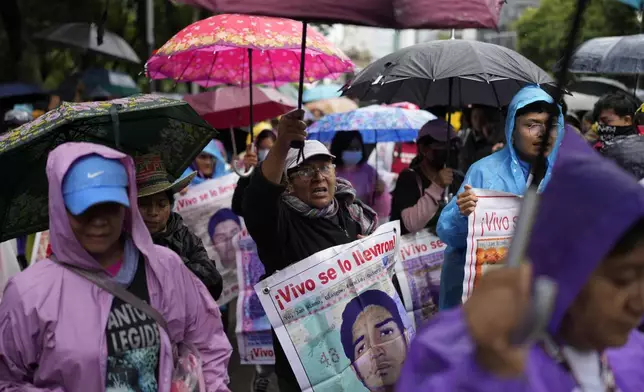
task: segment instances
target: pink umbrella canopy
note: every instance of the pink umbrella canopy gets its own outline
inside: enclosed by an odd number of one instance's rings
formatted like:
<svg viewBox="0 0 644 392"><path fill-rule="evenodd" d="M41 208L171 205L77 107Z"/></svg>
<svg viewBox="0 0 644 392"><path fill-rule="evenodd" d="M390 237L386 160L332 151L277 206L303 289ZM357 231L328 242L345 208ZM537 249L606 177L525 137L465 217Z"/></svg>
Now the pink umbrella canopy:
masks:
<svg viewBox="0 0 644 392"><path fill-rule="evenodd" d="M164 44L146 63L148 76L153 79L163 79L168 78L181 82L194 82L204 87L226 84L248 86L252 75L252 84L268 84L274 86L299 80L299 72L303 23L288 19L243 15L217 15L195 23L185 28ZM327 77L336 77L353 69L353 64L349 58L318 32L309 27L307 35L304 80L311 82Z"/></svg>
<svg viewBox="0 0 644 392"><path fill-rule="evenodd" d="M497 28L501 7L505 0L353 0L349 1L343 0L232 0L174 0L179 3L199 6L218 13L237 13L283 17L311 22L340 23L401 29L412 28L418 29L471 28Z"/></svg>
<svg viewBox="0 0 644 392"><path fill-rule="evenodd" d="M200 116L215 128L245 127L250 125L250 89L233 86L227 86L216 90L194 95L188 95L184 98ZM298 104L290 98L272 88L254 86L253 91L253 121L262 121L277 117L295 108Z"/></svg>

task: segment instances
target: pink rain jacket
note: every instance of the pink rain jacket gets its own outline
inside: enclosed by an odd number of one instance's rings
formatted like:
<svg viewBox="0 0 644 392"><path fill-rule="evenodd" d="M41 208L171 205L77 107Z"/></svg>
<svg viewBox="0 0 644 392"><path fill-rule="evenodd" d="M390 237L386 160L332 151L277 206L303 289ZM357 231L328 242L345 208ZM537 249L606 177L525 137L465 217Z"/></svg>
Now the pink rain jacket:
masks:
<svg viewBox="0 0 644 392"><path fill-rule="evenodd" d="M81 277L47 259L33 265L13 278L7 286L0 304L0 392L105 392L106 378L107 350L105 330L113 296ZM161 341L159 364L159 392L169 392L173 366L171 342L190 342L199 349L202 358L207 392L229 391L227 368L232 349L223 330L220 312L205 287L184 265L175 253L165 248L154 245L138 210L136 186L129 189L131 207L126 215L126 227L144 258L151 305L165 317L170 331L170 337L160 327ZM135 184L135 169L132 159L124 154L103 146L85 143L66 143L51 152L48 159L50 233L52 250L60 260L88 269L101 269L100 265L85 251L72 233L63 200L61 186L64 175L74 161L80 157L94 153L109 158L121 160L128 172L130 184Z"/></svg>

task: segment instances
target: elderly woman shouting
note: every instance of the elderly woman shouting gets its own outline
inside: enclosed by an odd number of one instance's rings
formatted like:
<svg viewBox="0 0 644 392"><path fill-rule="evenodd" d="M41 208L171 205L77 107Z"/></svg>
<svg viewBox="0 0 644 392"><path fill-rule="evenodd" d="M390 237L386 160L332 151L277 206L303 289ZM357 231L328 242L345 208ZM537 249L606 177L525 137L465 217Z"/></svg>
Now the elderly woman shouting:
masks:
<svg viewBox="0 0 644 392"><path fill-rule="evenodd" d="M306 140L302 158L298 159L301 150L289 148L292 141L305 141L306 135L306 125L302 120L304 112L300 110L289 113L281 118L278 128L278 136L266 159L261 163L253 175L244 195L243 210L248 230L257 245L258 254L269 275L324 249L356 240L359 236L372 234L377 225L377 216L375 212L356 198L356 192L349 182L335 176L334 156L318 141ZM275 336L276 370L281 392L299 391L298 383L282 349Z"/></svg>

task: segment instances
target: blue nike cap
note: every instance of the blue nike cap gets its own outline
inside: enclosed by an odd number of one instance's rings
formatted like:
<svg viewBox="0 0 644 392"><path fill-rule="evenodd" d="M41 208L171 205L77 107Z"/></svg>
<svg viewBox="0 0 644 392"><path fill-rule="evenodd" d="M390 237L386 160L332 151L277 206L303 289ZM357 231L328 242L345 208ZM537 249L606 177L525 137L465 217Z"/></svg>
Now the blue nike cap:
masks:
<svg viewBox="0 0 644 392"><path fill-rule="evenodd" d="M63 182L63 198L67 209L75 216L80 215L94 205L105 203L117 203L130 208L129 198L127 193L128 177L125 167L117 160L105 158L99 155L93 154L81 158L75 161L65 175Z"/></svg>

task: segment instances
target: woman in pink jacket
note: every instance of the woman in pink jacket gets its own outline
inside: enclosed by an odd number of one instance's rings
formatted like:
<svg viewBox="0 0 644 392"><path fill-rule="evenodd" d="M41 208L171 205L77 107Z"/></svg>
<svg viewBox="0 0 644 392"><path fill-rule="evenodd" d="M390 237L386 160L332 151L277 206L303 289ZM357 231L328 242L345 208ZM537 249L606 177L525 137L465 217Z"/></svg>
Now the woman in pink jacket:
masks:
<svg viewBox="0 0 644 392"><path fill-rule="evenodd" d="M130 157L106 147L85 143L65 143L51 152L48 159L50 234L52 250L59 262L104 275L147 302L161 314L167 323L169 334L144 313L51 259L39 262L14 277L7 286L0 307L0 392L61 392L112 391L170 392L173 367L172 344L188 343L198 349L202 360L206 390L210 392L228 391L227 365L233 348L224 334L218 307L204 286L185 266L173 251L154 245L138 210L134 163Z"/></svg>

